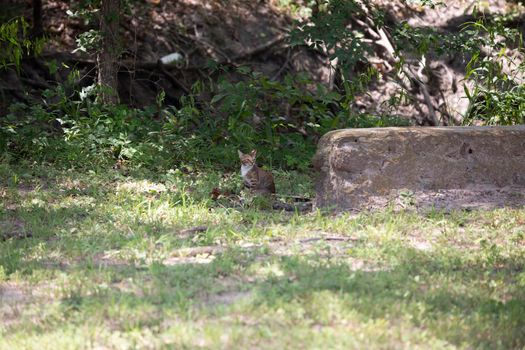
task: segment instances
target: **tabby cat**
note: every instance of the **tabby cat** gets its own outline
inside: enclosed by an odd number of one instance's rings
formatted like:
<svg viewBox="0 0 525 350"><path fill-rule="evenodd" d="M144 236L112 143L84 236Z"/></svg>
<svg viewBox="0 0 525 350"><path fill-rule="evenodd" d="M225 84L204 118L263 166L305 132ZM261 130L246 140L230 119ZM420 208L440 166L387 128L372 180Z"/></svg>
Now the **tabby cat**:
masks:
<svg viewBox="0 0 525 350"><path fill-rule="evenodd" d="M240 150L238 152L241 163L241 173L245 186L257 194L275 194L275 186L274 179L271 173L258 167L256 163L256 158L257 152L254 150L247 154L243 154Z"/></svg>

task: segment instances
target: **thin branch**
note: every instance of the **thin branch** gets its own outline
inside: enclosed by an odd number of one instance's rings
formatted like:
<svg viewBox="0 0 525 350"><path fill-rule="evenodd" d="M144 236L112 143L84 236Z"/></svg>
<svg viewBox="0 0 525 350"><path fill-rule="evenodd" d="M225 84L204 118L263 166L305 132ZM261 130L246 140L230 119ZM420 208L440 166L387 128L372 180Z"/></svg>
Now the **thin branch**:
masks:
<svg viewBox="0 0 525 350"><path fill-rule="evenodd" d="M233 61L235 61L256 55L262 52L266 51L273 46L274 46L284 41L286 37L286 35L282 34L277 35L277 36L265 43L252 49L245 52L239 54L233 57Z"/></svg>
<svg viewBox="0 0 525 350"><path fill-rule="evenodd" d="M419 86L422 93L424 97L425 103L427 105L428 111L430 118L430 122L435 126L439 125L439 122L436 116L435 109L432 103L430 95L427 87L425 83L418 78L416 73L414 73L410 66L405 65L401 68L401 72L405 74L408 78L416 82ZM385 48L387 52L395 62L399 62L399 57L396 56L394 47L383 28L379 28L377 32L380 38L375 43Z"/></svg>
<svg viewBox="0 0 525 350"><path fill-rule="evenodd" d="M180 81L165 68L163 63L159 60L158 62L158 66L161 71L168 79L174 87L178 87L182 89L183 90L185 94L189 95L190 94L190 90Z"/></svg>
<svg viewBox="0 0 525 350"><path fill-rule="evenodd" d="M278 71L271 79L271 80L275 80L281 75L284 70L288 65L291 58L291 50L290 47L287 51L287 55L285 61Z"/></svg>

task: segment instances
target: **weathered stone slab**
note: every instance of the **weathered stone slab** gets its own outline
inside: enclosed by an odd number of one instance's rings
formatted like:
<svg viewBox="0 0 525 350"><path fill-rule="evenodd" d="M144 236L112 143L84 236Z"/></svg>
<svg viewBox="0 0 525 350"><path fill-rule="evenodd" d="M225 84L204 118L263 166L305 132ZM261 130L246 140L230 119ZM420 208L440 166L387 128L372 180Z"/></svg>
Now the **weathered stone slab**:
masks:
<svg viewBox="0 0 525 350"><path fill-rule="evenodd" d="M332 207L339 210L381 207L393 202L403 205L432 206L444 208L515 206L525 204L525 126L509 126L505 127L428 127L349 129L333 131L323 136L319 143L313 166L320 172L316 185L316 207Z"/></svg>

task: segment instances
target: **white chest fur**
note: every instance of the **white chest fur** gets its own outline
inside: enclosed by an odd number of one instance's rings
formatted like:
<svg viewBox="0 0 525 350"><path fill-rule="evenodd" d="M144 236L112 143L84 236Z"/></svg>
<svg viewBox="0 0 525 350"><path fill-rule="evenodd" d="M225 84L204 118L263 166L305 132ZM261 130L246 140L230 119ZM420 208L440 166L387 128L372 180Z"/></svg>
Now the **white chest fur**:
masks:
<svg viewBox="0 0 525 350"><path fill-rule="evenodd" d="M248 173L248 172L252 170L253 166L254 165L249 166L251 165L241 165L241 176L244 178Z"/></svg>

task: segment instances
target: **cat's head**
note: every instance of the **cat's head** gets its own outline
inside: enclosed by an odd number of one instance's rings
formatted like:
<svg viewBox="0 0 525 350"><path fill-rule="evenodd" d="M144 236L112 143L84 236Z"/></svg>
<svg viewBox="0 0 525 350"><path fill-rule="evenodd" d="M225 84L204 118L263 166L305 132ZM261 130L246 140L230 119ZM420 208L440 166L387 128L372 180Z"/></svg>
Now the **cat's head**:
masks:
<svg viewBox="0 0 525 350"><path fill-rule="evenodd" d="M242 165L247 166L252 166L255 164L256 158L256 154L257 154L256 150L252 150L251 152L247 154L243 154L240 150L238 150L238 154Z"/></svg>

